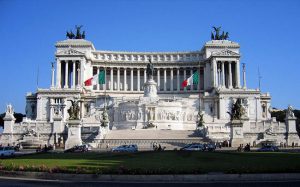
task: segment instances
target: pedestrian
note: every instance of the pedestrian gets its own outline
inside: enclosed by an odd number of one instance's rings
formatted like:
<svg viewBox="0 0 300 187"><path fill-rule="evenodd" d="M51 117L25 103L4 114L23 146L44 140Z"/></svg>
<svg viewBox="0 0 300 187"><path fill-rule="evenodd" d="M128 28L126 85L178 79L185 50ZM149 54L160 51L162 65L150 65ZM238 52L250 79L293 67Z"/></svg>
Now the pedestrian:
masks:
<svg viewBox="0 0 300 187"><path fill-rule="evenodd" d="M163 150L162 149L160 144L159 143L158 150L159 151Z"/></svg>

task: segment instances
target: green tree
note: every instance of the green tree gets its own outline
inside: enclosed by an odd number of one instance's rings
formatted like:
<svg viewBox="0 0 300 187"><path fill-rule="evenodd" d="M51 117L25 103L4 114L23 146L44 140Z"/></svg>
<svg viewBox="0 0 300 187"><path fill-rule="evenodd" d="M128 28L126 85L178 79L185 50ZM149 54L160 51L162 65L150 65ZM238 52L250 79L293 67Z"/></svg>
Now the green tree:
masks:
<svg viewBox="0 0 300 187"><path fill-rule="evenodd" d="M16 119L15 123L19 123L22 122L23 118L23 117L27 116L21 113L14 113L14 116ZM0 114L0 126L4 126L4 120L3 119L5 115L5 113L1 113L3 114Z"/></svg>

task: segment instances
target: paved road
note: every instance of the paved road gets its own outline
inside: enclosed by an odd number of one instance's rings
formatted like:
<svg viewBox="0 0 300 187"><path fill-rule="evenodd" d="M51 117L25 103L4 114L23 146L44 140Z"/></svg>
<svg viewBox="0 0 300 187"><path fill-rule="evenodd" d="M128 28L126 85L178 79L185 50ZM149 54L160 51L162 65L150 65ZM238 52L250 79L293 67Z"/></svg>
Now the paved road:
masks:
<svg viewBox="0 0 300 187"><path fill-rule="evenodd" d="M66 187L97 187L119 187L123 186L138 187L146 187L150 186L161 187L180 187L184 186L191 187L200 187L198 186L205 187L300 187L300 181L287 181L265 182L261 181L245 182L210 182L204 183L206 182L196 183L176 183L170 182L172 183L150 182L87 182L89 181L83 182L57 181L49 180L39 180L33 179L35 180L16 178L8 178L0 177L0 187L36 187L40 186L47 187L59 187L57 186Z"/></svg>

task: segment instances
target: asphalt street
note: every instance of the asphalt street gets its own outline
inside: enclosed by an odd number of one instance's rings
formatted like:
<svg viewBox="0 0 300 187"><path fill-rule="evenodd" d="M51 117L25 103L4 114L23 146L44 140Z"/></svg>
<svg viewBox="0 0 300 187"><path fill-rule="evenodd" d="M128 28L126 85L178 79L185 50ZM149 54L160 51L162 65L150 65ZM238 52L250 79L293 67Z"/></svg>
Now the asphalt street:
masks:
<svg viewBox="0 0 300 187"><path fill-rule="evenodd" d="M241 181L212 182L189 183L175 182L116 182L104 182L82 181L80 182L64 181L47 180L35 179L10 178L8 179L4 177L0 177L0 187L36 187L40 186L47 187L59 187L57 186L66 187L98 187L119 187L123 186L138 187L146 187L150 186L161 187L180 187L184 186L193 187L200 187L198 186L205 187L300 187L300 181L278 181L274 182L266 181L253 181L249 182Z"/></svg>

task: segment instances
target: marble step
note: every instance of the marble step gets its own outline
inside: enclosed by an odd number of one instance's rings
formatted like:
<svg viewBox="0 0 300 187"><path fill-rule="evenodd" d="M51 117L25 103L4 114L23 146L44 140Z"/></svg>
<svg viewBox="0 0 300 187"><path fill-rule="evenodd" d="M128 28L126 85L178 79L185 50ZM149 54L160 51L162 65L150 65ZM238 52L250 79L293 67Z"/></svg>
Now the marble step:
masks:
<svg viewBox="0 0 300 187"><path fill-rule="evenodd" d="M201 138L198 132L193 130L154 130L145 129L141 130L115 130L109 131L109 133L105 135L105 139L196 139L194 140Z"/></svg>

